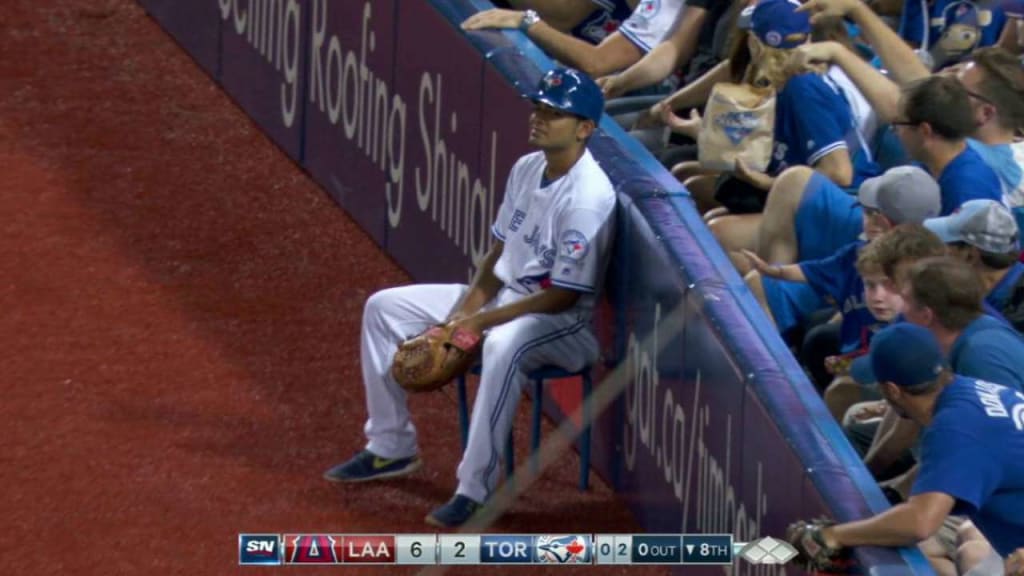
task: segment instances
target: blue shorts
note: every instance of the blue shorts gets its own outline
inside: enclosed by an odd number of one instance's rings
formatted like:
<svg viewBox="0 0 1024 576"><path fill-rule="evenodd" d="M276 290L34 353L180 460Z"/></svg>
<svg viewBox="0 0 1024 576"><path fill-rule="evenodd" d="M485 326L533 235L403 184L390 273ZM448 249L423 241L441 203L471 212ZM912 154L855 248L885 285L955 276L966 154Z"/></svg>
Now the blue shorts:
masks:
<svg viewBox="0 0 1024 576"><path fill-rule="evenodd" d="M767 277L761 277L766 301L774 319L779 332L783 334L793 328L802 324L816 311L827 306L820 296L806 283L793 282Z"/></svg>
<svg viewBox="0 0 1024 576"><path fill-rule="evenodd" d="M857 240L863 231L863 222L862 209L855 196L848 193L820 173L814 172L807 185L794 219L794 225L797 241L799 261L817 260L832 256L841 248Z"/></svg>

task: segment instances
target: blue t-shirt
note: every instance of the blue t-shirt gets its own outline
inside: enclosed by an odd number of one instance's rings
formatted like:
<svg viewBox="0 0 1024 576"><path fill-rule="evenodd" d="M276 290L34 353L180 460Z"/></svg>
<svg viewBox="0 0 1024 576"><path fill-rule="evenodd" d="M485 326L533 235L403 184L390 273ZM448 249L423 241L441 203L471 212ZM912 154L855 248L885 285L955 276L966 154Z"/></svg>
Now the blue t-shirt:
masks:
<svg viewBox="0 0 1024 576"><path fill-rule="evenodd" d="M970 323L961 333L951 348L949 355L950 364L956 373L996 383L1024 391L1024 338L1007 323L986 314Z"/></svg>
<svg viewBox="0 0 1024 576"><path fill-rule="evenodd" d="M924 48L926 43L930 52L944 54L943 61L935 64L942 66L960 61L976 48L996 44L1006 20L1004 11L992 2L975 2L971 0L907 0L904 5L899 28L899 35L910 44ZM925 42L925 30L927 26L927 42ZM927 15L928 22L923 21Z"/></svg>
<svg viewBox="0 0 1024 576"><path fill-rule="evenodd" d="M877 173L877 167L867 161L871 154L862 153L862 147L856 131L857 127L850 106L842 92L828 77L814 73L804 73L792 77L776 96L775 128L772 160L768 169L768 174L777 174L789 167L801 165L812 166L828 154L840 149L847 149L854 167L854 187L859 186L861 181Z"/></svg>
<svg viewBox="0 0 1024 576"><path fill-rule="evenodd" d="M1014 289L1024 275L1024 263L1018 262L1011 266L997 284L993 287L985 298L986 303L997 310L1002 310L1006 305L1012 295Z"/></svg>
<svg viewBox="0 0 1024 576"><path fill-rule="evenodd" d="M632 9L626 0L591 0L595 6L595 10L585 18L571 30L571 35L597 45L620 28L619 27L632 13Z"/></svg>
<svg viewBox="0 0 1024 576"><path fill-rule="evenodd" d="M941 194L941 216L949 215L967 201L977 199L988 199L1001 201L1001 185L997 176L993 169L987 165L979 154L968 146L947 165L937 179Z"/></svg>
<svg viewBox="0 0 1024 576"><path fill-rule="evenodd" d="M945 493L957 499L952 513L968 516L1000 555L1005 556L1024 545L1024 393L983 381L957 376L937 397L931 424L924 429L919 472L911 493L915 495L931 492Z"/></svg>
<svg viewBox="0 0 1024 576"><path fill-rule="evenodd" d="M986 164L994 170L1002 185L1002 202L1010 208L1016 219L1020 229L1024 230L1024 141L1007 144L988 145L973 139L968 139L968 145L980 155Z"/></svg>
<svg viewBox="0 0 1024 576"><path fill-rule="evenodd" d="M842 322L840 328L840 351L844 354L860 349L866 344L870 334L880 325L887 324L876 320L866 306L864 296L865 290L863 282L856 268L856 261L860 250L867 242L859 241L843 247L834 255L824 259L801 262L799 265L810 287L823 299L831 301L842 314Z"/></svg>

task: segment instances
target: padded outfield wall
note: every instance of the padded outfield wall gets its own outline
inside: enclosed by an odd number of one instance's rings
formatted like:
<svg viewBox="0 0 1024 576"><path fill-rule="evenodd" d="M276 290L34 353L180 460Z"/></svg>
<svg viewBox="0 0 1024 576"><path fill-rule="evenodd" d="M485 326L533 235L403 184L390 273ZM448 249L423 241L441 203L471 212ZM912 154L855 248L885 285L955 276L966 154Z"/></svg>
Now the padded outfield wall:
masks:
<svg viewBox="0 0 1024 576"><path fill-rule="evenodd" d="M528 104L520 98L554 64L519 32L462 32L456 25L473 12L491 6L484 0L139 0L149 12L237 102L279 147L307 172L417 281L467 281L491 242L489 231L511 164L526 151ZM607 367L626 365L629 383L624 394L595 423L593 466L629 505L646 530L653 532L732 532L740 542L766 535L780 536L790 520L827 514L844 521L885 509L886 502L813 389L694 210L686 190L649 155L606 117L590 148L617 187L619 237L598 324ZM926 561L915 551L866 548L858 552L869 574L931 574ZM756 567L739 561L734 574L798 574L796 567ZM545 405L556 418L574 407L557 388ZM681 330L654 333L668 317L681 318ZM686 574L730 574L731 568L686 568Z"/></svg>

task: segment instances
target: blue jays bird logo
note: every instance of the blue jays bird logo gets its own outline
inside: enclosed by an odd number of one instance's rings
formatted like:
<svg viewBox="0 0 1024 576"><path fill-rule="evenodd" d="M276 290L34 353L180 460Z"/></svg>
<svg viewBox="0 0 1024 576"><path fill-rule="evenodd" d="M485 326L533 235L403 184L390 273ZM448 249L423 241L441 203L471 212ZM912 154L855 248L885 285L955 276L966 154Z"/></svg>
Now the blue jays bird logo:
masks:
<svg viewBox="0 0 1024 576"><path fill-rule="evenodd" d="M581 261L586 254L588 246L588 242L586 237L583 233L576 230L568 230L562 234L560 241L561 246L560 255L560 259L567 261L576 262Z"/></svg>
<svg viewBox="0 0 1024 576"><path fill-rule="evenodd" d="M579 564L590 563L590 548L586 539L581 535L561 535L559 536L539 536L536 543L537 559L538 563L561 564Z"/></svg>

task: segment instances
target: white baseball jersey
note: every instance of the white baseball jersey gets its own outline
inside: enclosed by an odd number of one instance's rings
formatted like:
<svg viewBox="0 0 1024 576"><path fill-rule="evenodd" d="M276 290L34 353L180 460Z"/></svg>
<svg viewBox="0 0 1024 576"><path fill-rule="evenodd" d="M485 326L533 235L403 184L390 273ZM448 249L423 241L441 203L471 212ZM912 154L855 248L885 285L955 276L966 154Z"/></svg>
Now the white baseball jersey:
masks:
<svg viewBox="0 0 1024 576"><path fill-rule="evenodd" d="M666 38L673 29L675 23L685 4L685 0L642 0L633 11L631 15L621 26L620 30L624 36L636 45L645 53L649 52L658 44Z"/></svg>
<svg viewBox="0 0 1024 576"><path fill-rule="evenodd" d="M577 308L592 309L595 303L595 295L603 281L613 237L615 194L612 184L589 151L585 150L584 154L566 174L550 183L542 181L547 159L542 152L528 154L517 161L509 176L505 196L491 230L504 244L503 252L495 266L495 275L511 290L526 295L553 285L584 293L577 303Z"/></svg>

